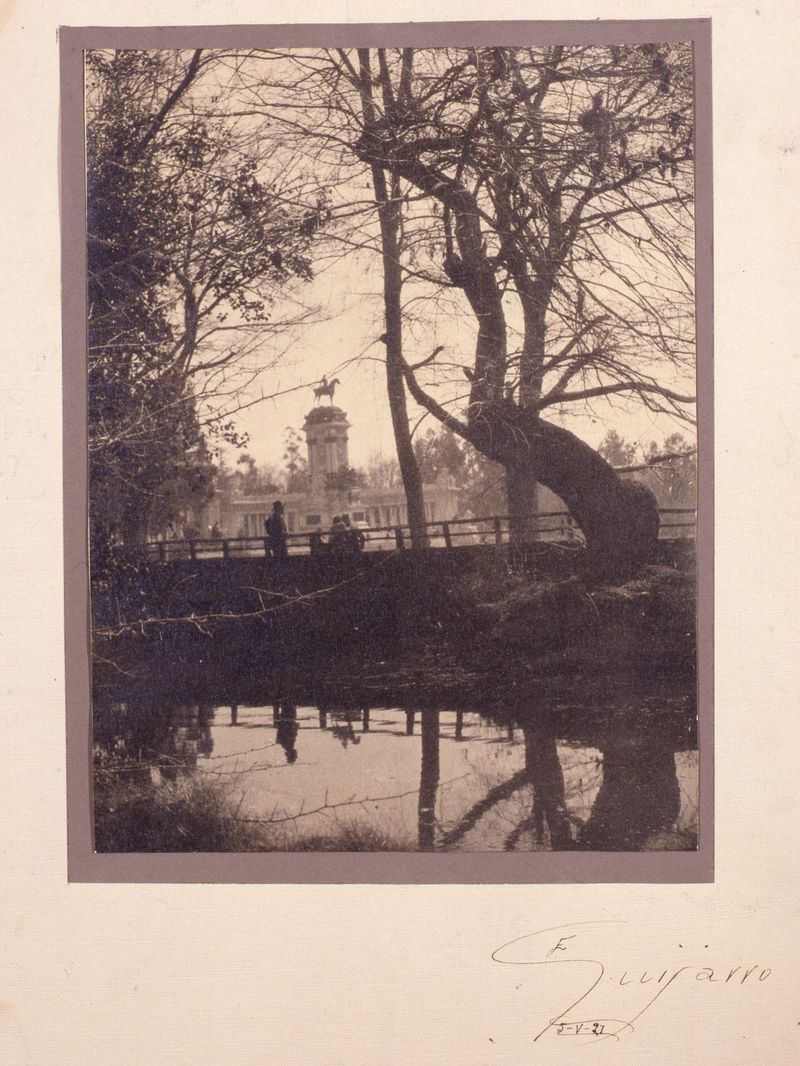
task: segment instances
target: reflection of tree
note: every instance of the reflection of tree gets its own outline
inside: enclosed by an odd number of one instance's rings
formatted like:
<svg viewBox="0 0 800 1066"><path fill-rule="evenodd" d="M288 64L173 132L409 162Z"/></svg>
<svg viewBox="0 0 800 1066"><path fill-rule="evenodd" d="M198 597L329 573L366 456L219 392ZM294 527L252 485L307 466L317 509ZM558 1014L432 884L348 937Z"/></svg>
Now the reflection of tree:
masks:
<svg viewBox="0 0 800 1066"><path fill-rule="evenodd" d="M433 850L435 846L436 810L436 802L439 783L439 711L426 710L421 713L421 730L422 752L418 815L418 835L419 849L423 851Z"/></svg>
<svg viewBox="0 0 800 1066"><path fill-rule="evenodd" d="M154 701L132 699L121 701L96 698L93 703L93 736L95 745L110 754L140 760L148 758L159 751L169 742L170 716Z"/></svg>
<svg viewBox="0 0 800 1066"><path fill-rule="evenodd" d="M525 739L526 765L506 780L494 786L462 815L456 825L443 835L440 843L443 848L452 847L465 837L494 807L508 800L529 782L533 787L533 812L513 829L504 842L505 850L514 850L523 834L533 828L538 844L543 842L545 823L548 827L551 847L558 849L568 848L573 844L566 808L564 779L556 747L555 732L548 729L540 722L537 728L523 722L522 727ZM514 741L514 722L509 720L506 725L507 740ZM456 738L460 738L460 725L457 717Z"/></svg>
<svg viewBox="0 0 800 1066"><path fill-rule="evenodd" d="M458 823L441 838L441 846L445 848L453 846L471 830L485 814L497 804L508 799L529 780L528 770L520 770L507 780L490 789L488 793L477 802L460 818Z"/></svg>
<svg viewBox="0 0 800 1066"><path fill-rule="evenodd" d="M209 757L214 749L211 728L214 712L210 705L165 704L154 700L133 698L126 701L105 703L97 701L94 708L94 743L109 753L144 764L158 766L164 776L175 778L180 770L194 770L199 757Z"/></svg>
<svg viewBox="0 0 800 1066"><path fill-rule="evenodd" d="M555 733L536 731L530 724L523 724L526 762L525 774L533 787L533 804L531 816L512 831L505 841L505 850L513 850L522 834L532 827L537 844L543 843L545 824L549 830L550 846L553 850L564 850L573 846L566 805L564 775L557 751Z"/></svg>
<svg viewBox="0 0 800 1066"><path fill-rule="evenodd" d="M517 760L524 750L525 766L498 783L496 768L484 777L483 791L465 812L461 806L442 830L439 820L441 712L401 710L411 731L420 719L421 757L419 788L409 792L347 801L343 806L417 795L417 845L421 851L472 847L472 830L506 819L507 829L492 829L497 844L507 851L525 848L604 850L636 850L657 845L651 838L672 828L681 812L674 735L644 736L642 722L625 715L593 724L565 722L563 714L550 714L541 706L533 714L512 712L512 722L522 730L524 743L515 749ZM120 703L101 696L96 699L94 735L98 781L152 784L181 780L211 756L214 709L209 705L169 705L140 694ZM337 698L335 703L320 701L320 719L345 746L360 741L357 722L369 729L368 710L359 697ZM275 742L291 765L297 760L299 725L296 699L283 688L275 707ZM456 733L445 732L451 743L463 732L464 712L456 712ZM503 734L498 731L491 748L505 763ZM238 704L231 707L232 719L238 722ZM232 772L224 769L209 772L225 775ZM503 714L504 732L509 720Z"/></svg>
<svg viewBox="0 0 800 1066"><path fill-rule="evenodd" d="M534 847L547 842L551 849L563 850L575 847L588 850L636 850L645 847L651 835L671 829L680 813L680 797L674 757L675 742L664 734L642 734L641 724L628 714L595 726L602 736L580 741L580 748L589 743L602 751L602 772L599 760L592 759L589 777L576 761L567 762L568 786L556 741L570 725L560 716L541 708L533 721L525 711L516 716L524 734L526 768L523 777L533 786L533 801L529 814L521 819L504 841L505 850L514 850L525 833L532 833ZM476 805L446 839L451 842L464 834L493 804L512 795L516 778L494 789ZM585 793L593 794L599 783L599 787L590 812ZM576 825L582 826L575 841L572 836ZM585 737L585 722L580 734Z"/></svg>
<svg viewBox="0 0 800 1066"><path fill-rule="evenodd" d="M641 850L650 834L671 828L680 812L680 797L673 749L656 738L616 736L603 744L603 780L590 816L580 833L580 846L585 849L602 850Z"/></svg>
<svg viewBox="0 0 800 1066"><path fill-rule="evenodd" d="M169 723L169 727L166 739L158 753L161 775L175 781L180 772L196 770L199 756L210 754L213 749L213 741L211 737L209 707L194 705L175 705L166 711Z"/></svg>

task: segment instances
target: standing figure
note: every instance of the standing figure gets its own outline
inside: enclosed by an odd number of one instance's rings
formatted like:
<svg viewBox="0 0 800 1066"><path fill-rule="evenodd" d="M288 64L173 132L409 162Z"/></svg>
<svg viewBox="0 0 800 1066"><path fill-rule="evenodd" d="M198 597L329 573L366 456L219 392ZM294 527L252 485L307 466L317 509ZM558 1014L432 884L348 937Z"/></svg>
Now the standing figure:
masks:
<svg viewBox="0 0 800 1066"><path fill-rule="evenodd" d="M329 533L329 546L334 553L340 554L346 552L349 544L349 533L348 528L341 516L337 515L333 518Z"/></svg>
<svg viewBox="0 0 800 1066"><path fill-rule="evenodd" d="M349 515L346 514L341 517L347 531L348 547L353 553L357 554L363 550L365 545L365 537L362 531L357 527L352 526Z"/></svg>
<svg viewBox="0 0 800 1066"><path fill-rule="evenodd" d="M267 547L270 555L273 559L282 560L288 556L287 544L287 527L283 516L284 512L284 507L281 501L274 501L272 512L265 522L267 537Z"/></svg>

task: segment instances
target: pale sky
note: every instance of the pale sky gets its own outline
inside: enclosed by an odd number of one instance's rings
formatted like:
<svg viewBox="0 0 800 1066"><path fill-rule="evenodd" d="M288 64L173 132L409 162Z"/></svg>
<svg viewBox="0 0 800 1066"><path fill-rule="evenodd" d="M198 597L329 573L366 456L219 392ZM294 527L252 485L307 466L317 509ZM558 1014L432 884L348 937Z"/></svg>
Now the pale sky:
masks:
<svg viewBox="0 0 800 1066"><path fill-rule="evenodd" d="M350 424L350 463L363 467L374 454L396 455L385 386L384 345L374 342L384 330L381 261L375 253L348 253L343 259L334 238L312 250L316 279L296 289L301 304L319 307L322 321L265 340L254 360L263 368L245 397L275 396L255 403L235 416L236 425L251 437L246 449L260 464L282 465L286 426L299 430L314 401L310 386L323 376L340 378L334 402L346 411ZM693 439L692 427L666 415L655 415L634 398L616 396L596 401L591 413L575 403L568 405L562 424L596 447L612 426L625 439L645 445L678 431ZM429 285L423 306L427 323L404 335L405 356L412 362L428 355L437 344L445 347L440 359L470 366L474 350L475 320L465 303L462 311L438 307ZM372 201L369 176L350 164L334 178L329 189L334 205ZM465 394L469 385L458 369L450 383L435 393L439 401ZM270 181L275 168L285 174L289 165L278 152L264 158L265 180ZM670 368L662 363L654 372L660 383L686 391L686 381L669 380ZM408 398L412 429L424 413ZM409 285L403 290L406 299L424 292ZM426 417L421 430L439 425L430 415ZM553 408L545 416L554 421L563 417ZM295 313L298 306L287 299L286 313ZM641 277L633 263L630 278ZM279 302L273 310L278 318L283 310ZM236 452L228 452L229 461L236 462ZM319 252L328 258L320 265ZM236 119L247 127L249 119ZM210 90L201 88L200 98Z"/></svg>
<svg viewBox="0 0 800 1066"><path fill-rule="evenodd" d="M381 343L368 347L383 331L382 302L378 292L380 275L353 260L327 270L304 288L304 299L323 308L329 319L301 329L279 367L270 367L270 344L285 345L287 338L264 342L264 367L252 396L261 388L266 395L286 391L284 395L260 401L237 416L238 425L251 436L246 450L259 462L282 466L284 430L288 425L299 430L314 400L311 388L297 388L304 382L318 381L324 375L341 379L335 394L335 403L346 411L350 422L350 463L356 467L365 465L372 455L379 452L387 457L395 455L382 358L385 349ZM613 397L613 405L607 400L596 401L594 418L571 403L562 424L596 447L610 427L628 440L648 444L678 430L693 439L692 427L665 415L655 415L635 400ZM474 346L474 325L467 319L458 331L467 366ZM410 342L406 354L410 361L428 354L427 346L420 350ZM409 398L409 410L412 427L424 412ZM421 431L439 424L430 416L426 417ZM430 348L445 338L433 336ZM454 346L442 356L457 355ZM547 417L557 417L554 409Z"/></svg>

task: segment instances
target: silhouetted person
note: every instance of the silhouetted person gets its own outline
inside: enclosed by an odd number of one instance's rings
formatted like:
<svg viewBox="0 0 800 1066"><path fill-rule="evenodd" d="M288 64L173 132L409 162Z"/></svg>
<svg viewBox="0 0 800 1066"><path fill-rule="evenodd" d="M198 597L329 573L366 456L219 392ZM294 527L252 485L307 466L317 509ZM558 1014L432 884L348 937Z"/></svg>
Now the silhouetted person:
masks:
<svg viewBox="0 0 800 1066"><path fill-rule="evenodd" d="M299 729L296 705L285 701L280 704L276 732L277 743L285 750L287 763L292 764L297 760L298 755L295 744Z"/></svg>
<svg viewBox="0 0 800 1066"><path fill-rule="evenodd" d="M333 552L340 554L347 552L349 540L349 532L346 524L341 516L335 515L332 521L329 534L329 544Z"/></svg>
<svg viewBox="0 0 800 1066"><path fill-rule="evenodd" d="M341 517L346 529L348 548L354 553L358 553L363 550L365 543L365 537L361 530L351 525L349 515L345 515Z"/></svg>
<svg viewBox="0 0 800 1066"><path fill-rule="evenodd" d="M214 719L215 713L214 708L209 705L200 705L198 709L198 725L200 732L198 739L198 753L204 756L209 756L212 752L214 743L211 730L211 724Z"/></svg>
<svg viewBox="0 0 800 1066"><path fill-rule="evenodd" d="M284 517L284 507L281 501L274 501L272 512L265 522L267 537L267 547L271 557L277 560L283 560L288 556L287 543L287 529Z"/></svg>
<svg viewBox="0 0 800 1066"><path fill-rule="evenodd" d="M351 714L348 710L344 717L344 721L340 718L331 728L331 732L340 742L346 750L349 743L360 744L361 738L355 732L353 727Z"/></svg>

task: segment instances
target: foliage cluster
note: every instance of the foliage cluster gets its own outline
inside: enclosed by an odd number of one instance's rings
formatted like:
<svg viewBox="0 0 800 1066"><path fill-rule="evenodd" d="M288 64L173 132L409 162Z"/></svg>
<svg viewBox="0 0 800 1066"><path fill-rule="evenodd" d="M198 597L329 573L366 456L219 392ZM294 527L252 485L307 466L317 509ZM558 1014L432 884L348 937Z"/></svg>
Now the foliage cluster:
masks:
<svg viewBox="0 0 800 1066"><path fill-rule="evenodd" d="M272 313L276 294L290 282L310 279L311 217L319 224L326 211L324 202L304 203L299 190L268 174L251 138L208 108L209 88L202 80L216 65L201 53L122 50L87 53L88 341L88 386L93 547L117 538L131 545L211 498L215 468L211 451L219 439L240 445L242 439L229 415L242 384L243 360L277 326Z"/></svg>

